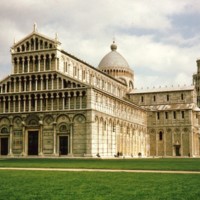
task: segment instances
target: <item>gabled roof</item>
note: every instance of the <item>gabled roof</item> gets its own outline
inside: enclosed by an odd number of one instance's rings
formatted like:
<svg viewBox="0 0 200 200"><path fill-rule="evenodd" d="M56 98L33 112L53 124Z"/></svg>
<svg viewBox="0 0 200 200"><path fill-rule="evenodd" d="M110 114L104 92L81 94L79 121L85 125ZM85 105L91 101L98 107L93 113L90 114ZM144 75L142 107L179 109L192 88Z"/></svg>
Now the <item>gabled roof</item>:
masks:
<svg viewBox="0 0 200 200"><path fill-rule="evenodd" d="M192 86L186 86L170 87L164 87L154 88L140 89L136 89L132 90L129 94L136 94L155 93L170 92L184 91L188 91L192 90L191 91L195 89L194 85L190 85Z"/></svg>
<svg viewBox="0 0 200 200"><path fill-rule="evenodd" d="M22 43L29 39L30 39L36 36L37 37L38 37L53 43L56 44L60 45L62 43L60 42L59 42L57 37L56 35L55 39L49 38L49 37L44 35L40 33L37 33L39 32L35 29L34 28L33 32L32 32L24 38L20 40L11 47L11 48L15 48L21 44Z"/></svg>

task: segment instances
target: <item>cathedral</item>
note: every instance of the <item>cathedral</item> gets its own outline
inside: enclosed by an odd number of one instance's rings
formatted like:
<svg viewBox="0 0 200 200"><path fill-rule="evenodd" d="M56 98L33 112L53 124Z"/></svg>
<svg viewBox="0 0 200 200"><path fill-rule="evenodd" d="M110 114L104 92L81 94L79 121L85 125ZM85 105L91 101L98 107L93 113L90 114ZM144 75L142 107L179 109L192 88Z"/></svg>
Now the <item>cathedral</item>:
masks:
<svg viewBox="0 0 200 200"><path fill-rule="evenodd" d="M134 72L125 59L118 51L115 41L111 44L109 53L104 56L96 68L63 50L57 36L54 38L50 38L38 32L35 24L33 31L23 39L15 43L11 48L12 73L0 81L0 157L60 157L99 157L103 158L122 157L165 157L169 156L196 157L200 154L199 109L197 105L197 89L195 75L193 77L195 86L191 86L137 90L134 86Z"/></svg>

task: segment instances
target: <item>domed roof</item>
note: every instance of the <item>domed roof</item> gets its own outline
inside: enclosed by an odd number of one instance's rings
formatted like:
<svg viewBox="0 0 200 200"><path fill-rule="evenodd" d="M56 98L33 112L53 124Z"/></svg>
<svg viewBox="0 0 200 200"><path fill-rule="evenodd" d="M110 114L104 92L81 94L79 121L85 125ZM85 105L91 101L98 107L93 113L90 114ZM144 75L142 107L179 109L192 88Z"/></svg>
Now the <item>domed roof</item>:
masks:
<svg viewBox="0 0 200 200"><path fill-rule="evenodd" d="M114 40L112 45L111 43L111 52L110 52L104 56L102 60L100 62L98 66L99 68L116 67L120 67L120 68L122 67L129 68L129 66L127 62L121 54L120 54L116 51L117 49L117 45L116 45Z"/></svg>

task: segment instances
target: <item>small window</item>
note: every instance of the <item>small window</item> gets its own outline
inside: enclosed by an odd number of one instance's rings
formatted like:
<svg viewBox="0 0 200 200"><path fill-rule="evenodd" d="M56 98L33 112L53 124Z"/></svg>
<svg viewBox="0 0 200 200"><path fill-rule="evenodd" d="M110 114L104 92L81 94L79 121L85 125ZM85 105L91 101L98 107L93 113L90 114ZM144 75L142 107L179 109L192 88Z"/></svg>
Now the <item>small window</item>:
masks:
<svg viewBox="0 0 200 200"><path fill-rule="evenodd" d="M181 111L181 114L183 120L184 118L184 111Z"/></svg>
<svg viewBox="0 0 200 200"><path fill-rule="evenodd" d="M169 101L169 95L167 95L167 101Z"/></svg>
<svg viewBox="0 0 200 200"><path fill-rule="evenodd" d="M182 92L181 96L181 100L184 100L184 96Z"/></svg>
<svg viewBox="0 0 200 200"><path fill-rule="evenodd" d="M160 130L159 135L159 140L162 141L163 139L163 134Z"/></svg>
<svg viewBox="0 0 200 200"><path fill-rule="evenodd" d="M160 118L160 114L161 113L157 112L157 117L158 121Z"/></svg>
<svg viewBox="0 0 200 200"><path fill-rule="evenodd" d="M156 96L154 94L153 99L154 103L156 100Z"/></svg>
<svg viewBox="0 0 200 200"><path fill-rule="evenodd" d="M141 102L144 102L144 98L145 97L141 96Z"/></svg>
<svg viewBox="0 0 200 200"><path fill-rule="evenodd" d="M168 112L165 112L165 118L168 119Z"/></svg>
<svg viewBox="0 0 200 200"><path fill-rule="evenodd" d="M68 72L68 64L69 63L65 62L65 72Z"/></svg>
<svg viewBox="0 0 200 200"><path fill-rule="evenodd" d="M176 112L174 110L173 114L175 120L176 118Z"/></svg>

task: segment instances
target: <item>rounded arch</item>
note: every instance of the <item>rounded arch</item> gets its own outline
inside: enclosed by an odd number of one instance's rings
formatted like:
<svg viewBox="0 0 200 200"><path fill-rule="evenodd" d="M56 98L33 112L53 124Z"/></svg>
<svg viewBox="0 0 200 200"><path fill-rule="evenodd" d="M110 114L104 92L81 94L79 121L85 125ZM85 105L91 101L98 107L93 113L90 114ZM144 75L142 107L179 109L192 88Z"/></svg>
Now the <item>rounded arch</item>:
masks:
<svg viewBox="0 0 200 200"><path fill-rule="evenodd" d="M130 89L134 89L134 86L132 81L129 81L129 87Z"/></svg>
<svg viewBox="0 0 200 200"><path fill-rule="evenodd" d="M73 122L78 123L85 123L86 121L86 117L82 114L78 114L73 117Z"/></svg>
<svg viewBox="0 0 200 200"><path fill-rule="evenodd" d="M62 115L57 116L56 120L58 124L59 123L63 122L70 123L71 122L70 118L68 118L70 117L64 114L60 114Z"/></svg>
<svg viewBox="0 0 200 200"><path fill-rule="evenodd" d="M27 116L26 120L25 120L27 125L39 125L39 122L40 120L38 116L34 114L31 114Z"/></svg>
<svg viewBox="0 0 200 200"><path fill-rule="evenodd" d="M2 127L1 128L1 134L8 134L9 132L9 127L8 126L4 126Z"/></svg>
<svg viewBox="0 0 200 200"><path fill-rule="evenodd" d="M58 132L62 133L66 133L69 134L70 132L70 125L67 123L63 122L61 123L57 126L58 128Z"/></svg>

